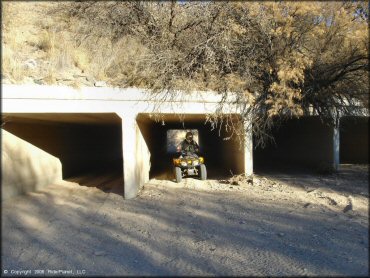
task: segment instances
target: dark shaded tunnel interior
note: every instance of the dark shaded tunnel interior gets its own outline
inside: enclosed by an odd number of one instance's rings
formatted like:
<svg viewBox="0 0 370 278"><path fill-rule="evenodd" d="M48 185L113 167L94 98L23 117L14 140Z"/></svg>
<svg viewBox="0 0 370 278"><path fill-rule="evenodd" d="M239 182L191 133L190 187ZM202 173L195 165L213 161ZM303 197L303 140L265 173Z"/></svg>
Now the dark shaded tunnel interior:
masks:
<svg viewBox="0 0 370 278"><path fill-rule="evenodd" d="M333 159L333 128L323 123L315 115L310 117L303 117L299 119L292 119L285 122L279 127L277 127L271 132L274 138L274 142L270 142L263 148L260 147L254 148L253 154L254 162L254 170L256 173L273 171L282 172L309 171L316 170L320 163L332 163ZM254 146L257 145L254 137Z"/></svg>
<svg viewBox="0 0 370 278"><path fill-rule="evenodd" d="M94 186L104 190L109 190L119 182L123 188L122 132L121 120L116 114L110 113L96 113L92 114L88 113L19 113L13 114L3 114L3 129L56 157L60 160L62 165L63 179L76 182L81 185L90 186Z"/></svg>
<svg viewBox="0 0 370 278"><path fill-rule="evenodd" d="M205 164L207 168L208 177L212 179L228 177L231 176L231 173L236 174L244 172L244 151L239 148L239 142L236 140L223 140L226 135L223 128L219 137L218 130L211 130L210 124L205 124L205 114L185 115L184 123L181 122L178 116L167 114L163 116L163 121L157 122L150 118L148 114L139 114L137 121L138 125L151 154L151 162L150 178L165 179L174 179L173 170L172 159L179 156L175 153L169 153L167 150L167 130L198 130L199 139L200 153L205 159Z"/></svg>
<svg viewBox="0 0 370 278"><path fill-rule="evenodd" d="M355 116L351 117L349 116L347 117L342 117L340 120L340 163L355 164L369 164L369 117L365 117Z"/></svg>

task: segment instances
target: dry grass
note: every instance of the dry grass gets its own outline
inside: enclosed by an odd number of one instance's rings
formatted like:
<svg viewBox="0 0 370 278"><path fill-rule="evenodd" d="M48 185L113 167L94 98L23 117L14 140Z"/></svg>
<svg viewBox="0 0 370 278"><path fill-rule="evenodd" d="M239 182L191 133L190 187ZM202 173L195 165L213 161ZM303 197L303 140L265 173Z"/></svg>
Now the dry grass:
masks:
<svg viewBox="0 0 370 278"><path fill-rule="evenodd" d="M31 70L25 66L25 65L16 52L8 48L3 48L2 54L3 58L2 65L2 73L4 77L10 79L15 82L22 82L25 77L30 75L32 74L32 70Z"/></svg>
<svg viewBox="0 0 370 278"><path fill-rule="evenodd" d="M77 47L73 38L61 19L48 16L47 12L54 3L30 2L4 2L2 12L3 20L2 24L3 30L2 38L3 42L2 48L3 56L2 70L3 74L3 78L12 83L22 83L30 78L41 80L47 84L53 84L57 83L58 79L62 81L69 78L73 72L85 72L90 68L91 56L84 47ZM30 68L27 64L27 60L34 60L36 65ZM70 83L75 87L79 87L78 81Z"/></svg>
<svg viewBox="0 0 370 278"><path fill-rule="evenodd" d="M49 85L55 84L56 82L55 72L51 69L52 70L49 70L48 74L43 78L44 82Z"/></svg>
<svg viewBox="0 0 370 278"><path fill-rule="evenodd" d="M91 26L85 25L81 22L65 17L63 18L59 12L55 13L49 12L58 6L52 3L32 2L6 2L2 11L3 17L3 61L2 68L4 77L12 83L21 83L28 77L39 80L46 84L54 84L66 81L65 84L78 88L82 85L78 80L70 80L73 74L85 75L91 80L98 80L105 81L109 84L122 87L129 86L146 86L156 73L150 71L150 67L144 67L142 62L148 55L148 50L134 38L126 36L116 41L112 41L109 34L105 36L95 34L90 36ZM33 58L37 63L37 68L31 70L25 66L26 61Z"/></svg>
<svg viewBox="0 0 370 278"><path fill-rule="evenodd" d="M45 52L50 54L53 52L55 45L56 36L55 32L52 32L48 30L43 30L41 34L40 35L39 40L37 43L37 47L41 50Z"/></svg>
<svg viewBox="0 0 370 278"><path fill-rule="evenodd" d="M87 70L88 70L90 64L91 58L87 53L87 50L82 48L78 48L73 51L73 61L75 66L79 68L84 72Z"/></svg>
<svg viewBox="0 0 370 278"><path fill-rule="evenodd" d="M5 2L2 10L3 18L3 61L2 68L4 77L13 83L21 83L28 77L39 80L47 84L52 84L69 81L65 84L78 88L82 85L78 80L70 80L73 74L78 74L88 76L90 80L98 80L105 81L109 84L119 86L126 86L145 85L153 75L147 67L140 66L148 53L147 49L135 39L130 37L124 37L114 42L107 36L88 35L91 27L72 19L60 17L60 13L48 13L57 6L51 3L33 2L24 3L20 2ZM24 65L28 59L34 59L37 63L37 68L31 70Z"/></svg>

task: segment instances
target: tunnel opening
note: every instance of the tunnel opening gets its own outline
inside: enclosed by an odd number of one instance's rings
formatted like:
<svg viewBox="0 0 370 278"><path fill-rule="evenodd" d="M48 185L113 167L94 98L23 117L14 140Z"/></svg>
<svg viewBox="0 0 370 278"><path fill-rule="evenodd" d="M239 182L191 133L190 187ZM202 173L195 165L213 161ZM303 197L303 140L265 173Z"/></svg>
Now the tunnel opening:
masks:
<svg viewBox="0 0 370 278"><path fill-rule="evenodd" d="M96 187L106 192L108 191L123 195L123 170L122 147L122 137L121 118L113 113L7 113L2 115L2 128L8 132L59 159L62 165L62 176L64 180L75 182L83 186ZM16 171L21 169L13 169Z"/></svg>
<svg viewBox="0 0 370 278"><path fill-rule="evenodd" d="M368 135L369 129L369 117L355 116L347 116L340 119L340 163L345 164L369 164L369 139Z"/></svg>
<svg viewBox="0 0 370 278"><path fill-rule="evenodd" d="M291 119L284 122L279 127L275 127L272 131L273 141L269 141L265 147L255 147L253 153L254 173L278 172L284 172L288 173L295 172L309 172L316 171L318 166L325 164L332 163L333 159L333 128L322 122L319 117L313 116L310 116L297 119ZM253 145L257 146L255 136L253 139Z"/></svg>
<svg viewBox="0 0 370 278"><path fill-rule="evenodd" d="M200 154L204 157L209 179L215 179L228 177L232 174L239 174L244 172L244 152L237 139L223 140L228 134L222 127L220 131L212 128L210 123L205 124L206 115L202 114L189 114L183 115L183 122L178 115L170 114L162 114L161 120L156 121L148 114L142 113L137 116L137 123L147 145L151 155L150 162L150 170L149 177L159 179L174 180L172 160L174 157L178 157L179 154L169 150L167 144L169 131L182 131L193 130L197 132L197 137L200 150Z"/></svg>

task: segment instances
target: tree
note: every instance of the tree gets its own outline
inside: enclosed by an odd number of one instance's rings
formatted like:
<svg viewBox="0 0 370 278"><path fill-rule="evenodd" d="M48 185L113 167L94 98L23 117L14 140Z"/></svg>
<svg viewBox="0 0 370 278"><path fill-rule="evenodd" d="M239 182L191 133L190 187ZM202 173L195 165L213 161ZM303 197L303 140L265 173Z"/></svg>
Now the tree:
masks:
<svg viewBox="0 0 370 278"><path fill-rule="evenodd" d="M252 120L252 128L258 143L264 144L272 127L285 119L306 115L317 114L326 122L333 123L339 114L352 115L368 105L368 77L369 70L368 57L368 7L365 2L357 1L347 2L216 2L173 2L84 2L64 3L62 10L68 17L90 27L85 32L88 40L92 38L108 36L113 45L129 39L140 49L133 57L119 60L107 67L108 77L121 86L138 86L151 89L153 98L164 102L176 97L177 91L212 90L222 95L224 100L233 92L236 96L235 104L243 120ZM236 134L244 134L238 128L246 126L234 124L234 119L224 114L224 101L221 101L218 110L209 117L216 125L221 121L228 124ZM133 68L130 72L119 78L118 63L122 68Z"/></svg>

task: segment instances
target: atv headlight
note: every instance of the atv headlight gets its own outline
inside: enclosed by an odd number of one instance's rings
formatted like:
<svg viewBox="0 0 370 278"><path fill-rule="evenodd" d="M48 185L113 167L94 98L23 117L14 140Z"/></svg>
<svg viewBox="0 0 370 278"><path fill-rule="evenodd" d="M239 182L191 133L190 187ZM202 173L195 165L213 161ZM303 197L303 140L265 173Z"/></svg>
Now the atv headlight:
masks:
<svg viewBox="0 0 370 278"><path fill-rule="evenodd" d="M195 166L199 165L199 162L197 161L193 161L193 165Z"/></svg>
<svg viewBox="0 0 370 278"><path fill-rule="evenodd" d="M187 163L183 161L181 162L181 166L187 166Z"/></svg>
<svg viewBox="0 0 370 278"><path fill-rule="evenodd" d="M199 157L199 163L203 164L204 162L204 158L203 157Z"/></svg>

